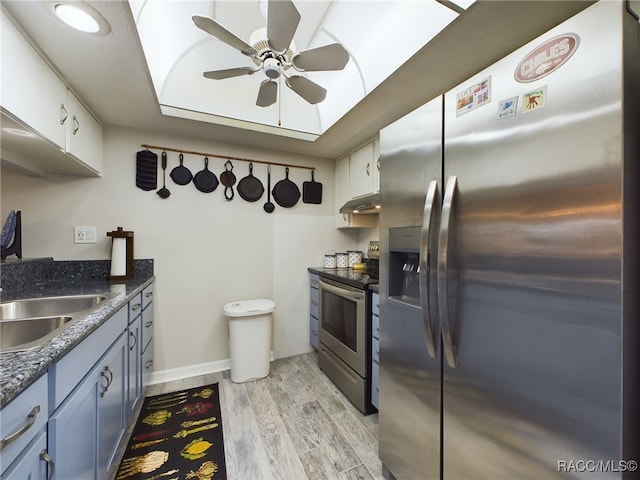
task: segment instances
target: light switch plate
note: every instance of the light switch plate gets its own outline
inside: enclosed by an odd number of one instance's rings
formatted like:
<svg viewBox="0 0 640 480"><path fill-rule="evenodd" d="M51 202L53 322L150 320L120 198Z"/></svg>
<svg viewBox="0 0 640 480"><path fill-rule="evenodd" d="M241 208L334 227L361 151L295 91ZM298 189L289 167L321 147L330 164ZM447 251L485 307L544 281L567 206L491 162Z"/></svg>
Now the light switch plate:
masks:
<svg viewBox="0 0 640 480"><path fill-rule="evenodd" d="M96 243L97 234L96 233L96 226L74 226L74 243Z"/></svg>

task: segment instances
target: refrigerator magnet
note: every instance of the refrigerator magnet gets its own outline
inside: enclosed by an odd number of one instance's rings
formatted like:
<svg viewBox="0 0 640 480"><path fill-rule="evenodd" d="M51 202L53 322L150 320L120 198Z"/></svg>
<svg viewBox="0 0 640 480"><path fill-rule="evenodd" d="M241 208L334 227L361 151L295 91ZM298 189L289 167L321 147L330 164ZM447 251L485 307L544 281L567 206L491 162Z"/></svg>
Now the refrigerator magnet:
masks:
<svg viewBox="0 0 640 480"><path fill-rule="evenodd" d="M517 96L502 100L499 102L497 118L499 119L511 117L516 115L517 109L518 100L519 96Z"/></svg>
<svg viewBox="0 0 640 480"><path fill-rule="evenodd" d="M536 110L545 106L546 105L547 91L547 86L545 85L541 87L523 94L523 104L524 112L527 113Z"/></svg>

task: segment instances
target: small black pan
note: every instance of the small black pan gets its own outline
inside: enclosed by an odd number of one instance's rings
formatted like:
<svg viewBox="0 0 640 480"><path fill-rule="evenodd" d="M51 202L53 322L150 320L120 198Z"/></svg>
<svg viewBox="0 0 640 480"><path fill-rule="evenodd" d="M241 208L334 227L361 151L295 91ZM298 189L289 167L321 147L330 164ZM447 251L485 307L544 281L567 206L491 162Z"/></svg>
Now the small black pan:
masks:
<svg viewBox="0 0 640 480"><path fill-rule="evenodd" d="M289 208L294 206L298 201L301 195L298 186L288 178L290 168L286 167L286 178L277 182L272 191L274 199L281 207Z"/></svg>
<svg viewBox="0 0 640 480"><path fill-rule="evenodd" d="M264 191L264 187L259 179L253 175L253 164L249 163L249 175L240 180L237 187L238 193L245 201L252 202L258 201L263 195Z"/></svg>
<svg viewBox="0 0 640 480"><path fill-rule="evenodd" d="M236 182L236 178L232 171L233 167L232 163L228 160L225 164L225 171L221 173L220 179L221 183L225 186L224 195L227 200L232 200L234 196L233 186Z"/></svg>
<svg viewBox="0 0 640 480"><path fill-rule="evenodd" d="M180 165L172 169L170 176L175 183L179 185L186 185L191 182L193 176L189 169L183 165L183 155L182 152L179 156Z"/></svg>
<svg viewBox="0 0 640 480"><path fill-rule="evenodd" d="M205 157L204 162L205 165L203 170L197 172L193 179L194 184L198 190L204 193L209 193L214 191L217 187L219 183L218 179L215 174L208 169L208 164L209 160L208 157Z"/></svg>
<svg viewBox="0 0 640 480"><path fill-rule="evenodd" d="M314 176L315 171L313 169L311 172L312 179L311 182L303 181L303 202L310 204L320 204L322 201L322 183L316 182Z"/></svg>

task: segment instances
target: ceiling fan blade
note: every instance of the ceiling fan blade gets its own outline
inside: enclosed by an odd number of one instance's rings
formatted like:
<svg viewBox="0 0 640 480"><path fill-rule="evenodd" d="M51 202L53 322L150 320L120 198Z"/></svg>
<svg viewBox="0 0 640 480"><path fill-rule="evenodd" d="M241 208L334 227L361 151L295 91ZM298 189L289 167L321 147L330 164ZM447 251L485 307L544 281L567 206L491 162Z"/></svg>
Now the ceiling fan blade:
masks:
<svg viewBox="0 0 640 480"><path fill-rule="evenodd" d="M239 50L245 55L253 57L257 56L257 51L250 45L232 33L212 19L208 17L195 15L192 19L195 25L202 30L230 46Z"/></svg>
<svg viewBox="0 0 640 480"><path fill-rule="evenodd" d="M203 73L203 76L209 79L217 80L235 77L245 75L250 75L261 69L260 68L242 67L236 68L232 68L220 70L208 71Z"/></svg>
<svg viewBox="0 0 640 480"><path fill-rule="evenodd" d="M326 97L326 89L315 83L303 76L294 75L290 77L287 77L285 81L288 87L290 88L301 97L311 104L316 104L322 102Z"/></svg>
<svg viewBox="0 0 640 480"><path fill-rule="evenodd" d="M345 48L338 43L328 45L298 52L292 59L293 66L297 69L304 71L342 70L346 65L349 59L349 54Z"/></svg>
<svg viewBox="0 0 640 480"><path fill-rule="evenodd" d="M291 0L269 0L267 10L267 35L269 47L277 53L283 53L290 45L299 23L301 17L296 7Z"/></svg>
<svg viewBox="0 0 640 480"><path fill-rule="evenodd" d="M271 105L275 103L277 99L277 83L273 81L266 79L261 84L256 102L256 106L266 107Z"/></svg>

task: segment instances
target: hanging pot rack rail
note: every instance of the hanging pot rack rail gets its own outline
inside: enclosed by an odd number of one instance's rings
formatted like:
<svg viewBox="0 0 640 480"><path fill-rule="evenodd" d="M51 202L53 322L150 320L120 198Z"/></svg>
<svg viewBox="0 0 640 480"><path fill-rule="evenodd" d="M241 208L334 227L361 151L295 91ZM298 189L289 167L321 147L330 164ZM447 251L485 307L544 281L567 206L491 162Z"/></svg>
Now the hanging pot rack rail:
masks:
<svg viewBox="0 0 640 480"><path fill-rule="evenodd" d="M306 169L315 171L316 167L297 165L279 162L271 161L256 160L247 158L216 154L176 148L145 144L141 144L142 147L150 149L154 149L164 151L168 151L185 154L191 154L199 156L211 157L232 160L263 164L277 166Z"/></svg>

